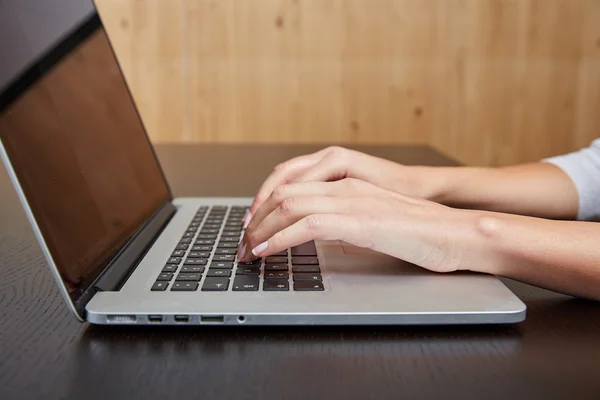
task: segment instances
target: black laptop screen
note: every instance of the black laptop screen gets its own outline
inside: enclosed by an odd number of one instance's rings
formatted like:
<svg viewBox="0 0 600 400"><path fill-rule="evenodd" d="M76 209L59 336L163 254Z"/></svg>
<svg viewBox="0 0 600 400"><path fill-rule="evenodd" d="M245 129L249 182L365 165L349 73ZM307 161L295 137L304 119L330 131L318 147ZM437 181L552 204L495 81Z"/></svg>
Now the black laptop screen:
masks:
<svg viewBox="0 0 600 400"><path fill-rule="evenodd" d="M150 217L170 199L170 193L129 93L104 30L90 3L91 11L49 45L34 50L36 25L25 20L36 12L33 8L56 3L43 1L24 1L30 6L18 9L23 0L7 0L0 3L2 16L12 23L0 23L0 60L12 60L13 70L4 68L0 77L0 137L13 169L52 257L74 301L94 281L116 254Z"/></svg>

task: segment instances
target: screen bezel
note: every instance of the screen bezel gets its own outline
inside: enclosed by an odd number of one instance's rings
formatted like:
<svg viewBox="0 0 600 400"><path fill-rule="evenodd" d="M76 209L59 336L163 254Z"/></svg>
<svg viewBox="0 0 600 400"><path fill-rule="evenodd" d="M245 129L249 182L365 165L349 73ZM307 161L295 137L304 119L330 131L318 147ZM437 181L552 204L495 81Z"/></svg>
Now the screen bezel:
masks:
<svg viewBox="0 0 600 400"><path fill-rule="evenodd" d="M171 202L173 198L171 189L166 179L164 172L149 138L148 134L119 62L114 51L114 47L108 35L105 31L109 45L126 88L127 92L133 102L133 107L149 145L168 193L167 200L155 209L150 217L135 230L122 247L116 250L115 255L109 262L87 281L87 286L81 288L79 296L74 298L70 295L55 263L52 255L46 243L12 165L9 157L0 137L0 155L38 241L55 278L62 294L69 307L80 321L85 321L85 306L98 290L117 290L123 282L114 282L116 277L127 278L141 257L155 238L155 235L142 235L145 229L158 233L175 211ZM57 64L97 31L104 28L100 17L95 9L89 16L68 33L56 44L31 63L25 70L10 81L0 93L0 113L24 93L36 82L52 70ZM99 283L102 277L110 274L110 283L103 285ZM119 257L126 255L128 265L118 264ZM106 274L110 269L119 269L118 273ZM131 247L137 248L132 251Z"/></svg>

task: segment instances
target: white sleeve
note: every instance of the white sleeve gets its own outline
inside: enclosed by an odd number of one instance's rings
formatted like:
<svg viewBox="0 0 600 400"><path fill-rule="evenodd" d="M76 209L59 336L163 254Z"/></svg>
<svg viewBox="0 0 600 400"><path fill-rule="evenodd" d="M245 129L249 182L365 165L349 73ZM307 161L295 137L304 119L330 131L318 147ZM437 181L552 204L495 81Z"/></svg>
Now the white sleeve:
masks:
<svg viewBox="0 0 600 400"><path fill-rule="evenodd" d="M579 197L579 206L578 219L585 221L600 221L600 138L593 142L591 146L580 151L543 160L543 162L554 164L563 170L573 181L577 189Z"/></svg>

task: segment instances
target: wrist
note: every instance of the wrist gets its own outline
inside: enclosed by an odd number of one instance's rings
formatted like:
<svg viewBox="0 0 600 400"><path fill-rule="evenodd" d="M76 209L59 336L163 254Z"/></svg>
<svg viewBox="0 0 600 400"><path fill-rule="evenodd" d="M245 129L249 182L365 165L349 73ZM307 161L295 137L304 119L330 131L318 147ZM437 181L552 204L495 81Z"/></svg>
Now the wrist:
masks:
<svg viewBox="0 0 600 400"><path fill-rule="evenodd" d="M459 168L445 167L411 166L406 166L403 172L405 179L402 180L398 191L402 193L442 204L446 204L452 198L452 194L456 189L456 175Z"/></svg>
<svg viewBox="0 0 600 400"><path fill-rule="evenodd" d="M504 250L503 244L507 236L506 234L509 228L507 226L510 222L504 214L473 210L456 210L461 216L461 218L464 222L462 231L456 231L454 236L458 242L453 244L456 249L460 249L458 256L457 269L505 276L507 271L505 271L506 266L511 264L507 262L509 255Z"/></svg>

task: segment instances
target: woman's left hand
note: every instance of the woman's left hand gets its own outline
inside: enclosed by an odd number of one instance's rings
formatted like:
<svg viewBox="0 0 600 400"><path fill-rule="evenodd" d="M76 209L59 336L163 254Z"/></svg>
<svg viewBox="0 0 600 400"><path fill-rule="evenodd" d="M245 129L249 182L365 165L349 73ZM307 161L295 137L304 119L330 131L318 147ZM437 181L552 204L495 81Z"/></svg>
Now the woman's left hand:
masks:
<svg viewBox="0 0 600 400"><path fill-rule="evenodd" d="M436 272L448 272L467 268L478 263L477 256L480 252L468 249L462 244L467 244L476 236L477 212L458 210L424 200L411 198L356 179L344 179L336 182L309 182L293 184L278 187L256 212L246 230L238 255L239 261L249 261L258 257L268 256L311 240L339 240L361 247L387 254Z"/></svg>

